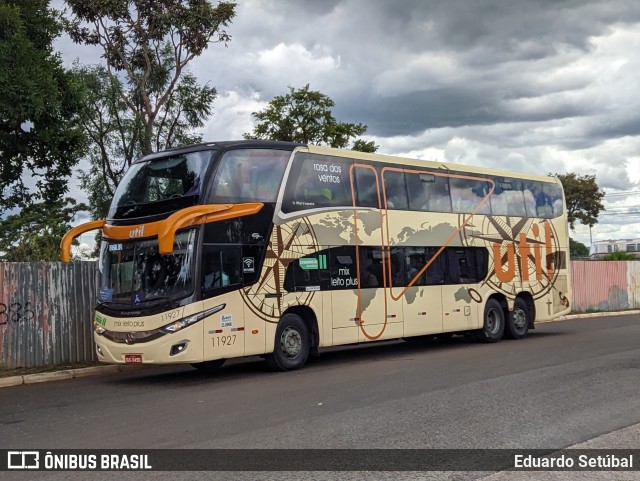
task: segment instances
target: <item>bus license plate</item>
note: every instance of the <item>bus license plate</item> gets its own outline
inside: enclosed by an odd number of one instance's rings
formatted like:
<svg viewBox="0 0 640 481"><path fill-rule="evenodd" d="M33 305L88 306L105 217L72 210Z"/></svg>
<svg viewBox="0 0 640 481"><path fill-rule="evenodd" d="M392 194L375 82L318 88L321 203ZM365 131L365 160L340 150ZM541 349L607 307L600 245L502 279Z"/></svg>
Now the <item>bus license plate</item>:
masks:
<svg viewBox="0 0 640 481"><path fill-rule="evenodd" d="M142 364L142 355L140 354L125 354L125 363L128 364Z"/></svg>

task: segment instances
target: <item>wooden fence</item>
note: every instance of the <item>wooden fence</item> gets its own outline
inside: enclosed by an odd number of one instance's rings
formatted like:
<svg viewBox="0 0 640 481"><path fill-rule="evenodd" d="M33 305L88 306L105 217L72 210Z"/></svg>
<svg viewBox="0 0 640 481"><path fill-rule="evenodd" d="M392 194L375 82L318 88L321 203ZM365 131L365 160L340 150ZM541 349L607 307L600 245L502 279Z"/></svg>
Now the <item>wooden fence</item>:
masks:
<svg viewBox="0 0 640 481"><path fill-rule="evenodd" d="M97 290L97 267L95 262L51 263L0 263L0 369L93 361L96 357L92 336L92 322ZM571 265L573 284L573 310L577 312L622 310L640 308L640 262L584 261L573 261Z"/></svg>

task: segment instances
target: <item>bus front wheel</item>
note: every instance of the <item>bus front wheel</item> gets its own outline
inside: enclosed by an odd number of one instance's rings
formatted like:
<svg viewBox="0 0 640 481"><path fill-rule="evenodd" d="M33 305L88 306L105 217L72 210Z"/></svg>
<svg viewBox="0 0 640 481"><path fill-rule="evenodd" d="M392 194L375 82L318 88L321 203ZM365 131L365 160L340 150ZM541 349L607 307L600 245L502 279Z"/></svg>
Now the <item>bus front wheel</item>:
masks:
<svg viewBox="0 0 640 481"><path fill-rule="evenodd" d="M503 336L505 328L505 315L501 304L495 299L491 298L486 302L484 313L484 324L482 328L476 332L476 339L482 342L492 343L500 341Z"/></svg>
<svg viewBox="0 0 640 481"><path fill-rule="evenodd" d="M310 339L309 330L303 319L299 315L290 313L284 315L280 320L277 327L273 354L269 354L265 357L268 364L272 369L282 371L289 371L302 368L305 364L308 358L310 351Z"/></svg>

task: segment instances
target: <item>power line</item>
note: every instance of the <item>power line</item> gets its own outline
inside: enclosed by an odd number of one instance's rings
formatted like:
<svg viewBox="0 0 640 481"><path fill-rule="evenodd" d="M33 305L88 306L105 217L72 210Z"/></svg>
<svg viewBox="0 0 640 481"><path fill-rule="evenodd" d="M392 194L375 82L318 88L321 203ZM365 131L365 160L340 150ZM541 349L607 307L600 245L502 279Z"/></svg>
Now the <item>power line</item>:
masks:
<svg viewBox="0 0 640 481"><path fill-rule="evenodd" d="M640 194L640 191L628 191L626 192L621 192L605 193L604 197L612 197L621 196L636 195Z"/></svg>

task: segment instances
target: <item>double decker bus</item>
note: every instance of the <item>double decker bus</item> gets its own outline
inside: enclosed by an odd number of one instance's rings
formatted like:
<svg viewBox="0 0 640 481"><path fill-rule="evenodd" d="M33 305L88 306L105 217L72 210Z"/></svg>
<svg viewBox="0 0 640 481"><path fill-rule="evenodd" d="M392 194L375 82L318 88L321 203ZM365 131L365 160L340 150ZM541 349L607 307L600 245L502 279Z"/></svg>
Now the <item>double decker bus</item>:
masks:
<svg viewBox="0 0 640 481"><path fill-rule="evenodd" d="M273 368L284 371L301 368L318 348L381 340L465 333L485 342L524 338L537 321L547 321L570 311L571 290L568 267L568 231L562 186L556 178L266 140L208 143L146 155L131 166L118 187L106 218L75 227L62 240L62 258L68 263L73 238L91 229L102 229L99 265L99 290L93 326L98 359L102 362L156 364L188 363L206 369L219 367L227 358L262 355Z"/></svg>

